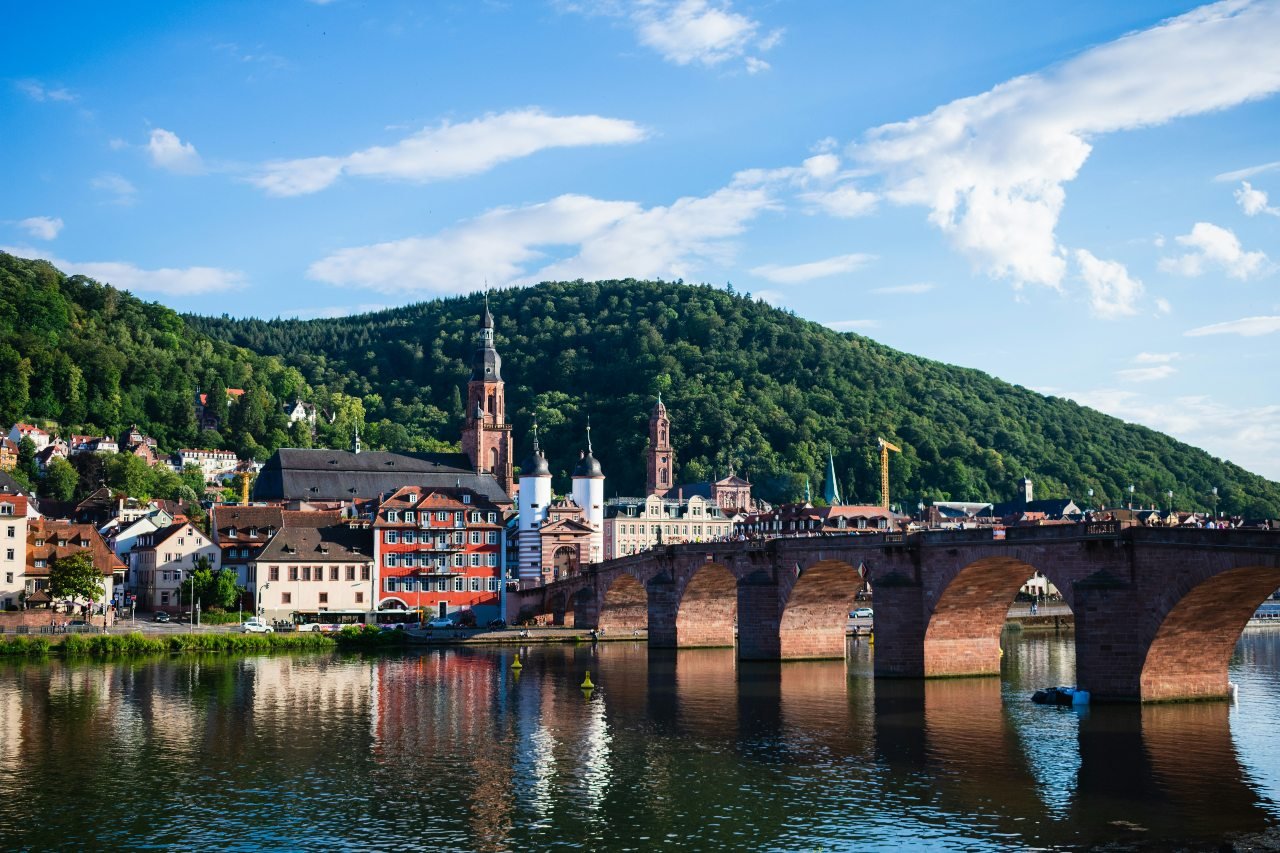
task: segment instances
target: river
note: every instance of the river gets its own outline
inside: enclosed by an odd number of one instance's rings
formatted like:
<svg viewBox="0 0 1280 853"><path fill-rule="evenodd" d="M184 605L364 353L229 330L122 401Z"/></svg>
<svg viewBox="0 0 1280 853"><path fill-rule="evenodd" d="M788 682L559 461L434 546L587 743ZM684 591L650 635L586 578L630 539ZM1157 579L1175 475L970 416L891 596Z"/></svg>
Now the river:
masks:
<svg viewBox="0 0 1280 853"><path fill-rule="evenodd" d="M451 648L372 657L340 654L155 659L101 663L11 663L0 666L0 833L5 848L637 850L834 850L1086 847L1114 842L1159 850L1177 843L1210 849L1239 834L1275 832L1280 814L1280 630L1246 632L1230 665L1240 702L1074 709L1033 706L1026 698L1035 687L1073 682L1071 638L1029 632L1006 635L1004 677L926 682L874 681L866 642L851 646L848 663L740 664L729 649L657 653L633 643L528 648L520 671L510 669L513 649ZM587 698L578 686L588 669L597 688Z"/></svg>

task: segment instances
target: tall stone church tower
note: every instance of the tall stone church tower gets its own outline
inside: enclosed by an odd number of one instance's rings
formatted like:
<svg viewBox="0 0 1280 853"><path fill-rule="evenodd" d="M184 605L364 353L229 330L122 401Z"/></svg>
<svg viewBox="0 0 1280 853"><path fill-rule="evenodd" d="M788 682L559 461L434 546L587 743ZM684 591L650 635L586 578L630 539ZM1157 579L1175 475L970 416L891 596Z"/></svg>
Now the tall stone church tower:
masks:
<svg viewBox="0 0 1280 853"><path fill-rule="evenodd" d="M649 446L646 470L646 494L664 497L673 486L674 456L670 441L670 422L660 394L649 420Z"/></svg>
<svg viewBox="0 0 1280 853"><path fill-rule="evenodd" d="M501 359L494 345L494 318L488 309L487 298L474 352L466 404L466 419L462 431L462 449L476 473L491 473L509 496L513 494L512 454L513 450L512 426L505 421L505 402L504 383L501 376Z"/></svg>

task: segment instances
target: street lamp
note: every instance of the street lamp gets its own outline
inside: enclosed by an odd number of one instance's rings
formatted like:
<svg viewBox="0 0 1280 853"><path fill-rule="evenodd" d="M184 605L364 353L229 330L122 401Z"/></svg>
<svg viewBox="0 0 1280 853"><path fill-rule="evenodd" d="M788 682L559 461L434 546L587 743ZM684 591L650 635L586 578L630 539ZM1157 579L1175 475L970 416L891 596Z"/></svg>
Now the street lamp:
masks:
<svg viewBox="0 0 1280 853"><path fill-rule="evenodd" d="M1135 488L1134 484L1131 483L1128 487L1128 491L1130 496L1129 508L1132 509L1133 507Z"/></svg>
<svg viewBox="0 0 1280 853"><path fill-rule="evenodd" d="M1092 508L1093 501L1094 495L1094 489L1092 488L1087 489L1087 493L1089 500L1090 508Z"/></svg>
<svg viewBox="0 0 1280 853"><path fill-rule="evenodd" d="M1211 490L1213 501L1213 510L1215 518L1219 517L1217 512L1217 508L1219 496L1219 489L1215 485Z"/></svg>
<svg viewBox="0 0 1280 853"><path fill-rule="evenodd" d="M260 618L264 615L265 609L261 604L261 595L270 587L270 582L266 582L259 589L255 584L255 617Z"/></svg>

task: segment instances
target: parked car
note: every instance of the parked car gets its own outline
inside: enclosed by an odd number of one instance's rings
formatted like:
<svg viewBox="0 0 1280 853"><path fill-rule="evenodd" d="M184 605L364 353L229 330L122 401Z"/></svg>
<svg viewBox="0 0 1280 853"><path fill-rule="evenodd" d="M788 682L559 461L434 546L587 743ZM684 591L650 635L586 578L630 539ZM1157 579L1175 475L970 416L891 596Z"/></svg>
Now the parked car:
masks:
<svg viewBox="0 0 1280 853"><path fill-rule="evenodd" d="M458 626L452 619L442 617L440 618L433 619L427 622L427 627L435 629L453 628Z"/></svg>
<svg viewBox="0 0 1280 853"><path fill-rule="evenodd" d="M507 624L505 620L501 618L496 618L487 623L487 627L492 628L499 629L507 627Z"/></svg>
<svg viewBox="0 0 1280 853"><path fill-rule="evenodd" d="M154 621L157 623L168 623L172 620L167 612L160 611L154 614Z"/></svg>
<svg viewBox="0 0 1280 853"><path fill-rule="evenodd" d="M256 618L252 618L241 624L241 631L245 633L274 633L274 628L262 621Z"/></svg>
<svg viewBox="0 0 1280 853"><path fill-rule="evenodd" d="M873 608L861 607L850 612L850 618L873 618Z"/></svg>

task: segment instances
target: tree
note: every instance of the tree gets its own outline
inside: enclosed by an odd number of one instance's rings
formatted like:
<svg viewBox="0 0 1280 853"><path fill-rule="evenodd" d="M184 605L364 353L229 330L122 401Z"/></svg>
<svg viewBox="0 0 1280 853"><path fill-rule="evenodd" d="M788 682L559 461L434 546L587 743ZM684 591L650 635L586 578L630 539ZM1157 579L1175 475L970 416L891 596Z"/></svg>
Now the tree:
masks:
<svg viewBox="0 0 1280 853"><path fill-rule="evenodd" d="M104 474L107 485L132 497L142 499L151 497L152 474L150 468L143 459L132 454L122 452L107 457L104 463Z"/></svg>
<svg viewBox="0 0 1280 853"><path fill-rule="evenodd" d="M244 589L237 584L238 578L236 572L230 569L224 568L217 573L208 595L208 606L230 609L241 599Z"/></svg>
<svg viewBox="0 0 1280 853"><path fill-rule="evenodd" d="M94 602L100 599L105 591L101 572L94 564L91 554L85 550L51 560L49 572L49 592L52 598L61 598Z"/></svg>
<svg viewBox="0 0 1280 853"><path fill-rule="evenodd" d="M79 476L73 465L64 458L56 456L47 464L42 484L42 494L57 501L64 502L72 500L79 482Z"/></svg>
<svg viewBox="0 0 1280 853"><path fill-rule="evenodd" d="M29 383L32 372L31 360L22 356L18 351L6 343L0 342L0 423L11 424L24 415L29 401Z"/></svg>
<svg viewBox="0 0 1280 853"><path fill-rule="evenodd" d="M38 480L39 468L36 459L37 450L34 441L28 436L22 436L18 446L18 454L17 467L28 480L28 482L33 484Z"/></svg>
<svg viewBox="0 0 1280 853"><path fill-rule="evenodd" d="M182 583L180 588L181 604L190 605L193 593L202 606L207 608L206 598L214 582L214 575L208 557L200 556L197 560L194 568Z"/></svg>

